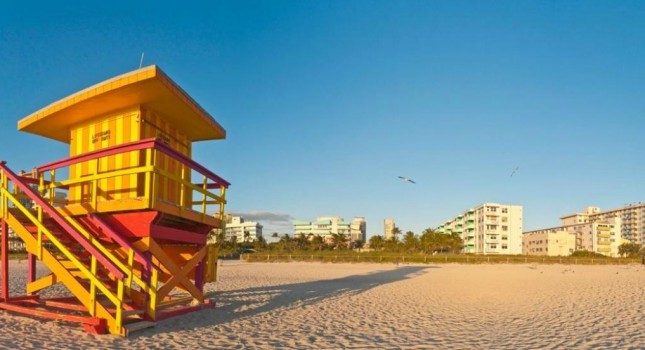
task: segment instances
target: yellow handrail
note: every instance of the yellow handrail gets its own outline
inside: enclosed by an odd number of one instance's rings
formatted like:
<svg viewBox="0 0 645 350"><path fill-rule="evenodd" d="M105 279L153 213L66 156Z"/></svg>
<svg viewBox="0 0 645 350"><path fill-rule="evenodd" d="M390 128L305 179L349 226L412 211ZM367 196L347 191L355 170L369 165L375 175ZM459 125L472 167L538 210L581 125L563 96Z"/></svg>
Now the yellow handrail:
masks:
<svg viewBox="0 0 645 350"><path fill-rule="evenodd" d="M31 212L10 193L4 185L0 190L7 200L11 200L12 204L17 208L40 230L41 230L60 252L69 260L82 272L84 276L97 286L108 298L115 306L119 304L119 301L115 295L94 275L61 243L42 223L42 222L35 218ZM4 210L7 210L5 206Z"/></svg>

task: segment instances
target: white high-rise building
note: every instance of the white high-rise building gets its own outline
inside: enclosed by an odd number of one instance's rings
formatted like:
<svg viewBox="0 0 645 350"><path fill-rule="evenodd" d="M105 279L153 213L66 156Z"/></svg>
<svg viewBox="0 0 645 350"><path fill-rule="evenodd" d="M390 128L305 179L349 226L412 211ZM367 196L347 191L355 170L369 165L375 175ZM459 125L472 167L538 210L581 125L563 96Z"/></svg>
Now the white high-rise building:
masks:
<svg viewBox="0 0 645 350"><path fill-rule="evenodd" d="M227 240L235 236L237 242L252 242L257 240L262 239L262 230L263 226L256 222L251 222L245 221L243 217L239 216L228 216L225 228L225 236Z"/></svg>
<svg viewBox="0 0 645 350"><path fill-rule="evenodd" d="M460 236L464 242L463 252L478 254L522 254L523 206L492 203L485 203L475 208L467 210L437 227L437 231L448 234L454 233Z"/></svg>

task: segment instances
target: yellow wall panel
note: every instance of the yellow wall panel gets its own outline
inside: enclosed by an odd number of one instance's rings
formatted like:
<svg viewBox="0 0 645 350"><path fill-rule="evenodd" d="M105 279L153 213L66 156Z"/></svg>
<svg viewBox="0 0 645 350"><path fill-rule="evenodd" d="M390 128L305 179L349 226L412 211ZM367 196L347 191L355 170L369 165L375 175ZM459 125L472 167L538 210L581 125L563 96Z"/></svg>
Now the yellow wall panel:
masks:
<svg viewBox="0 0 645 350"><path fill-rule="evenodd" d="M137 136L139 108L138 106L126 110L102 116L78 125L71 130L73 140L71 149L71 156L83 154L91 151L98 150L124 143L138 140ZM96 161L83 162L72 167L70 174L70 179L76 179L91 175L98 171L99 174L129 167L131 163L124 161L124 157L129 159L134 158L127 153L113 156L104 157ZM99 180L97 193L99 202L117 199L126 199L136 197L136 182L123 179L131 175ZM76 204L90 201L92 197L91 188L89 184L70 186L70 204Z"/></svg>
<svg viewBox="0 0 645 350"><path fill-rule="evenodd" d="M191 157L191 141L173 125L160 113L137 106L128 109L95 118L73 127L71 131L72 140L70 150L72 156L81 154L139 140L155 138L186 156ZM83 162L70 168L70 179L76 179L92 175L96 172L102 173L142 166L146 163L146 151L131 151L93 161ZM138 198L145 196L145 174L136 174L98 180L97 202ZM165 177L157 176L156 187L157 199L177 205L181 203L181 187L179 183ZM190 169L168 156L157 153L156 166L180 178L190 181ZM88 203L93 198L91 184L83 184L70 186L70 204ZM190 207L191 191L184 191L184 207Z"/></svg>

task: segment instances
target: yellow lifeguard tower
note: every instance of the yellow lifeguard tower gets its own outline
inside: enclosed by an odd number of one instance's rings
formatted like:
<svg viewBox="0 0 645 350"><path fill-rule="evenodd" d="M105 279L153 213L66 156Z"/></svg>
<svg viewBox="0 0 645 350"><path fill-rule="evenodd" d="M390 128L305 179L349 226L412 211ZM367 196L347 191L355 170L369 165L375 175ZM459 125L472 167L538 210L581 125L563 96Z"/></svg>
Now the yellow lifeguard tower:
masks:
<svg viewBox="0 0 645 350"><path fill-rule="evenodd" d="M91 332L124 335L170 316L214 306L203 294L204 281L216 270L211 251L209 267L208 233L213 229L222 228L226 189L230 183L191 159L192 142L226 138L225 130L200 106L156 66L149 66L100 83L58 101L19 121L17 129L70 144L70 157L37 167L31 174L16 175L4 162L0 163L0 214L2 221L2 309L80 322ZM29 265L26 295L11 297L8 292L8 226L25 242ZM58 283L64 284L72 294L68 297L45 300L38 295L40 291ZM36 279L35 262L38 258L52 273ZM65 200L59 200L61 191L67 195Z"/></svg>

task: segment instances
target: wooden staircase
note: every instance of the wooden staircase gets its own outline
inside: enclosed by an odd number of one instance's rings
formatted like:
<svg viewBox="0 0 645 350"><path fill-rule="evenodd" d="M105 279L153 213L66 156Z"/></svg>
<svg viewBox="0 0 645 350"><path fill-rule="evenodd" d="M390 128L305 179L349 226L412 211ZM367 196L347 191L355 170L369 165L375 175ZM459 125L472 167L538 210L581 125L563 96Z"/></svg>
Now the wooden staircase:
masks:
<svg viewBox="0 0 645 350"><path fill-rule="evenodd" d="M0 163L1 179L0 193L1 219L24 241L27 252L39 260L52 272L48 275L29 281L26 291L28 295L34 295L46 288L58 283L64 285L76 300L76 306L66 306L74 312L68 314L60 313L60 319L71 320L82 320L86 329L94 334L107 332L117 335L126 336L131 332L154 326L155 297L156 289L156 270L150 263L142 260L143 255L122 239L115 242L102 242L92 230L92 226L83 224L78 219L62 214L2 163ZM20 312L25 300L11 304L9 299L4 301L0 308ZM35 202L35 209L27 209L18 198L18 192ZM128 253L121 257L114 253L117 247ZM80 311L85 312L85 316L79 316ZM50 305L62 306L51 301ZM40 314L35 309L32 314Z"/></svg>

